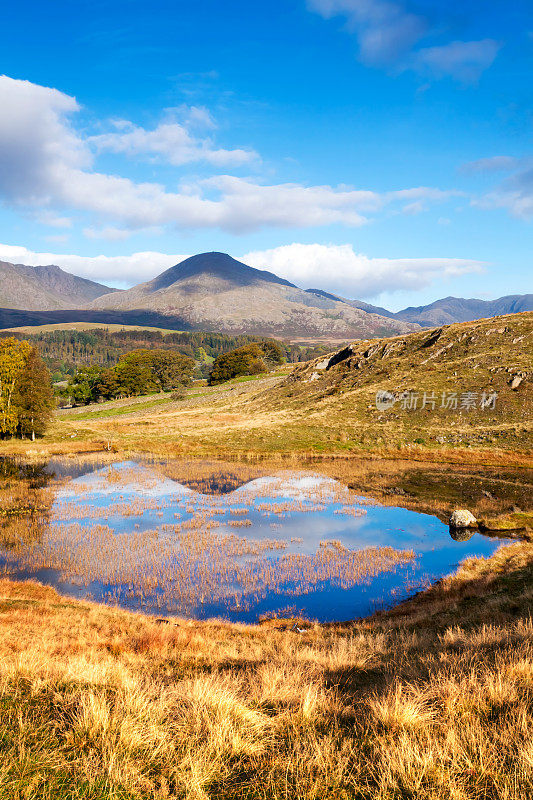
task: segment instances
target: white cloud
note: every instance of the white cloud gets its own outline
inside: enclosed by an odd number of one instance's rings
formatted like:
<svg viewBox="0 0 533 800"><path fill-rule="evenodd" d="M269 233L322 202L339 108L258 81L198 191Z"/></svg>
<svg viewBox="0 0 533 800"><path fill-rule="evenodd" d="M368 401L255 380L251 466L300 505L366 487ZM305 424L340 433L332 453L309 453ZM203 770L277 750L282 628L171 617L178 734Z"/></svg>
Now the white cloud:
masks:
<svg viewBox="0 0 533 800"><path fill-rule="evenodd" d="M149 280L167 268L174 265L188 257L183 254L165 254L151 251L134 253L130 255L109 257L104 255L89 257L72 254L60 254L48 252L35 252L24 247L0 244L0 260L33 266L54 264L73 274L110 285L130 286L138 282Z"/></svg>
<svg viewBox="0 0 533 800"><path fill-rule="evenodd" d="M46 241L53 243L64 243L69 240L69 235L67 234L58 234L56 235L48 235L44 237Z"/></svg>
<svg viewBox="0 0 533 800"><path fill-rule="evenodd" d="M520 168L493 190L482 197L474 200L473 204L483 208L504 208L513 216L520 219L528 220L533 218L533 159L524 159L520 162Z"/></svg>
<svg viewBox="0 0 533 800"><path fill-rule="evenodd" d="M169 191L161 184L149 182L137 183L125 177L94 171L94 155L90 147L91 139L85 139L72 128L71 116L80 109L77 101L61 92L3 76L0 80L0 102L3 112L0 118L0 195L9 203L44 213L67 209L88 212L103 223L105 229L143 229L160 225L169 225L180 228L218 228L234 232L257 229L266 225L282 227L310 227L337 223L355 227L365 223L368 215L403 199L444 200L449 194L428 186L381 194L345 186L308 186L292 183L265 185L256 179L222 175L180 184L177 191ZM168 139L139 128L132 130L129 123L124 123L118 137L134 137L121 141L124 147L158 149L171 148ZM97 230L99 226L89 225L88 231ZM212 151L232 154L239 151Z"/></svg>
<svg viewBox="0 0 533 800"><path fill-rule="evenodd" d="M62 217L47 211L43 211L37 215L37 221L42 224L50 227L61 228L72 228L72 220L67 217Z"/></svg>
<svg viewBox="0 0 533 800"><path fill-rule="evenodd" d="M216 167L239 166L259 158L253 150L237 149L232 150L216 148L209 138L200 139L192 135L185 125L175 121L162 122L154 129L148 130L127 121L114 123L115 131L90 137L88 141L98 152L105 151L124 154L128 156L142 156L157 157L169 164L179 166L189 163L203 161ZM195 109L195 119L199 120L199 109Z"/></svg>
<svg viewBox="0 0 533 800"><path fill-rule="evenodd" d="M492 39L485 39L478 41L454 41L430 47L418 47L422 41L431 35L440 34L440 29L448 27L442 24L449 14L446 1L431 10L434 17L440 14L441 18L431 25L426 16L416 11L410 11L406 2L395 2L391 0L307 0L308 8L327 19L340 15L346 19L346 30L355 35L359 50L359 59L365 64L377 66L389 66L396 65L401 69L411 69L431 74L435 79L449 75L463 82L475 82L483 71L492 64L502 44Z"/></svg>
<svg viewBox="0 0 533 800"><path fill-rule="evenodd" d="M482 73L493 63L502 45L494 39L486 39L477 41L454 41L445 45L422 48L416 52L413 63L420 69L427 70L436 77L443 77L449 75L465 83L472 83L477 81Z"/></svg>
<svg viewBox="0 0 533 800"><path fill-rule="evenodd" d="M488 175L499 172L507 173L506 177L497 185L483 195L472 198L471 204L480 208L487 209L501 208L506 210L514 217L526 220L533 218L533 157L494 156L465 163L461 168L461 172L468 174L479 174Z"/></svg>
<svg viewBox="0 0 533 800"><path fill-rule="evenodd" d="M519 160L513 157L507 156L494 156L492 157L484 158L462 164L461 171L467 173L480 173L502 171L509 171L519 164Z"/></svg>
<svg viewBox="0 0 533 800"><path fill-rule="evenodd" d="M242 261L258 268L266 268L304 288L318 288L354 298L372 298L385 291L390 292L399 290L424 288L437 279L457 277L469 273L483 271L483 262L465 259L445 258L426 258L404 259L372 258L355 252L350 244L338 245L304 244L293 244L263 251L255 251L244 255Z"/></svg>
<svg viewBox="0 0 533 800"><path fill-rule="evenodd" d="M422 289L438 279L459 277L464 274L483 271L483 262L463 259L443 258L396 259L372 258L355 252L351 245L294 244L268 250L249 252L238 259L252 266L271 271L303 288L319 288L349 297L372 298L384 291L390 292L406 289ZM110 285L127 286L151 279L164 270L189 257L184 254L167 254L156 252L138 252L130 255L109 257L102 255L91 257L30 251L24 247L0 244L0 260L31 265L55 264L75 274Z"/></svg>
<svg viewBox="0 0 533 800"><path fill-rule="evenodd" d="M84 228L83 231L84 236L89 239L101 239L109 241L122 241L128 238L132 235L131 231L111 226L107 226L99 229L93 228Z"/></svg>
<svg viewBox="0 0 533 800"><path fill-rule="evenodd" d="M326 18L340 15L346 17L348 30L356 34L359 46L361 60L368 64L387 64L404 55L421 39L427 29L427 23L422 16L408 12L402 4L385 0L308 0L308 7Z"/></svg>

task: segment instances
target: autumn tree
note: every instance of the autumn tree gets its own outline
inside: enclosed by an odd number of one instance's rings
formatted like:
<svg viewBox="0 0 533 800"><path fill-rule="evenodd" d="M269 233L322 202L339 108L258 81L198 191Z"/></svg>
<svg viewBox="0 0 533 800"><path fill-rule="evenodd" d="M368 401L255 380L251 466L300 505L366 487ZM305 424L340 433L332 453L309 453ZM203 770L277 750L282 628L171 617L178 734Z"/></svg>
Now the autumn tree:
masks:
<svg viewBox="0 0 533 800"><path fill-rule="evenodd" d="M16 433L18 422L18 411L14 401L18 380L23 370L31 349L30 345L24 341L20 341L13 337L0 339L0 436L11 435Z"/></svg>
<svg viewBox="0 0 533 800"><path fill-rule="evenodd" d="M36 350L27 342L10 337L0 339L0 436L15 435L29 436L33 439L43 433L50 418L54 404L50 373Z"/></svg>
<svg viewBox="0 0 533 800"><path fill-rule="evenodd" d="M127 373L130 368L143 368L149 370L149 376L147 379L148 389L168 391L190 383L194 365L194 360L175 351L156 349L151 350L145 349L140 349L131 352L121 357L116 369Z"/></svg>
<svg viewBox="0 0 533 800"><path fill-rule="evenodd" d="M35 349L31 348L17 380L14 395L14 401L18 416L17 432L24 437L29 437L33 442L37 435L43 435L50 420L54 406L54 398L50 374L46 366Z"/></svg>

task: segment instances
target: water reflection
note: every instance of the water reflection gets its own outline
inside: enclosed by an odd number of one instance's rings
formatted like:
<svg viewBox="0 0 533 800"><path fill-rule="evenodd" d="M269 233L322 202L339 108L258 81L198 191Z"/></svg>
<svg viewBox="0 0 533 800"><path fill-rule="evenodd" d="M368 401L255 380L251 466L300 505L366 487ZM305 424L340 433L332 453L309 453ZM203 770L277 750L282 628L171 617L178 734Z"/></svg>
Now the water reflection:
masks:
<svg viewBox="0 0 533 800"><path fill-rule="evenodd" d="M306 472L281 472L270 476L239 466L218 474L211 465L178 462L172 466L131 462L91 467L78 464L70 481L56 483L54 496L47 487L53 473L67 477L62 464L46 465L42 487L30 489L31 479L15 474L4 479L34 493L28 518L0 542L0 565L5 573L20 577L34 577L57 587L62 592L162 614L181 614L196 618L219 616L234 620L253 621L262 615L295 613L322 620L349 619L369 613L377 606L389 605L454 569L463 557L490 555L501 543L469 530L464 538L432 516L397 507L382 506L324 475Z"/></svg>

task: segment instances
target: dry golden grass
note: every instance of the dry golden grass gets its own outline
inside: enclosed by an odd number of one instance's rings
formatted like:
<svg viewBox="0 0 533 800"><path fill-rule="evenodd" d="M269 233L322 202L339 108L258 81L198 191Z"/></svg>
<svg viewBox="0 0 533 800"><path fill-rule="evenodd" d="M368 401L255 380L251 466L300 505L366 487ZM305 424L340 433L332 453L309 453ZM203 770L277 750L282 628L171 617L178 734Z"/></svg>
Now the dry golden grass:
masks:
<svg viewBox="0 0 533 800"><path fill-rule="evenodd" d="M490 560L470 560L453 576L391 612L355 624L308 625L299 633L289 620L250 626L172 620L169 624L116 609L68 600L37 584L0 581L0 798L10 798L271 798L342 798L469 800L476 798L519 800L533 796L533 545L519 543L503 548Z"/></svg>

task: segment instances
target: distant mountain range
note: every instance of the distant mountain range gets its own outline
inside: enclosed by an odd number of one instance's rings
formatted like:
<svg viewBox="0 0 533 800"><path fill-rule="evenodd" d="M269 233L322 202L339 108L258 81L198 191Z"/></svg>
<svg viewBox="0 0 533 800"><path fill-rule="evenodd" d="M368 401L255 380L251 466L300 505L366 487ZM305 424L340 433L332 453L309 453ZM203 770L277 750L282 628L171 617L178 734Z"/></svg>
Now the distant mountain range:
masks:
<svg viewBox="0 0 533 800"><path fill-rule="evenodd" d="M533 310L533 295L511 295L492 301L447 297L425 306L407 308L397 312L316 289L304 290L268 271L255 269L223 253L212 252L193 256L168 269L152 280L122 291L73 275L54 265L33 267L0 261L0 328L80 321L157 326L181 330L215 330L231 333L246 333L291 338L357 339L403 334L420 326L428 327L523 311Z"/></svg>
<svg viewBox="0 0 533 800"><path fill-rule="evenodd" d="M91 302L103 294L118 290L74 275L55 265L39 266L35 267L0 261L0 308L42 311L79 308Z"/></svg>
<svg viewBox="0 0 533 800"><path fill-rule="evenodd" d="M328 293L318 289L309 289L305 291L315 295L344 302L356 308L393 319L414 323L424 327L433 327L439 325L471 321L512 313L524 312L533 310L533 294L515 295L509 295L490 301L475 299L456 298L451 296L437 300L430 304L423 306L406 308L397 312L391 312L384 308L368 304L362 301L352 300Z"/></svg>

